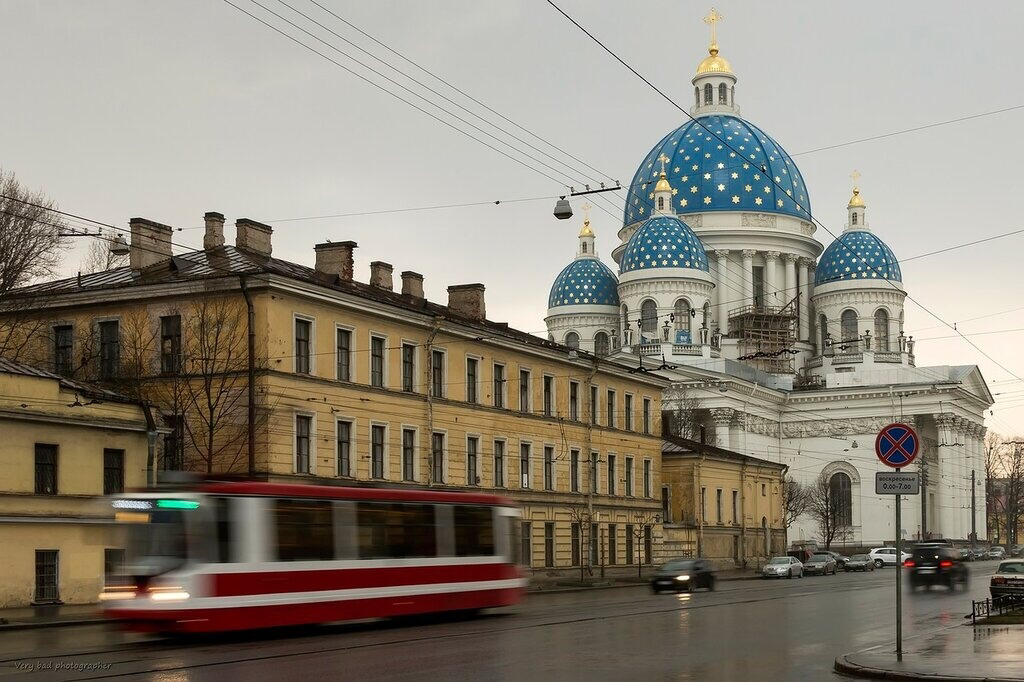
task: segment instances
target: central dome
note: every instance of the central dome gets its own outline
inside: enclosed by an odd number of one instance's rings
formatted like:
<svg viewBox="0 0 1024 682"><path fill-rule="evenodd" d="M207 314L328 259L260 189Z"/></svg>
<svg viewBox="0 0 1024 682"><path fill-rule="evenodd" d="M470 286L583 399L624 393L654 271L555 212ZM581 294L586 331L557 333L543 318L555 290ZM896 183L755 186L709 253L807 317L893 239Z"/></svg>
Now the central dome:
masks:
<svg viewBox="0 0 1024 682"><path fill-rule="evenodd" d="M665 136L649 153L639 167L629 187L624 214L624 226L651 217L654 205L654 187L661 170L658 160L663 153L669 160L665 167L669 182L675 189L671 207L675 213L683 214L713 211L749 211L779 213L805 220L810 220L809 195L799 169L782 147L759 128L737 116L726 114L713 114L691 120Z"/></svg>

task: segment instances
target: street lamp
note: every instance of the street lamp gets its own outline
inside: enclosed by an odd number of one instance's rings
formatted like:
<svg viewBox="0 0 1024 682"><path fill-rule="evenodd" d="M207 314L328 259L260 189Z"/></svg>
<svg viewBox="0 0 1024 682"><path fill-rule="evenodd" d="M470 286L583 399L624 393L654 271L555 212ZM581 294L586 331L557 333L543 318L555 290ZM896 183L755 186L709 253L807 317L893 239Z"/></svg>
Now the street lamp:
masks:
<svg viewBox="0 0 1024 682"><path fill-rule="evenodd" d="M562 195L556 203L556 204L553 214L558 220L565 220L571 218L573 214L571 207L568 201Z"/></svg>
<svg viewBox="0 0 1024 682"><path fill-rule="evenodd" d="M112 238L108 237L103 231L93 233L85 232L68 232L58 233L58 237L92 237L105 239L110 242L109 250L112 255L119 256L127 256L130 252L130 247L123 235L119 234Z"/></svg>

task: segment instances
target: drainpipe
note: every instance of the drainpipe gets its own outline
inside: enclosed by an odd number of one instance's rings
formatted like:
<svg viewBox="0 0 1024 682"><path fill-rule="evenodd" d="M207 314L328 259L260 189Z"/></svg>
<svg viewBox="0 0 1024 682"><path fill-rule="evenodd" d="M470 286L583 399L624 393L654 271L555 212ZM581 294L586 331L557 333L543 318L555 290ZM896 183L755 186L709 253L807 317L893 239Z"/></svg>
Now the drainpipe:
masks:
<svg viewBox="0 0 1024 682"><path fill-rule="evenodd" d="M245 299L247 308L248 344L248 403L247 426L248 454L248 476L253 479L256 473L255 452L255 404L256 398L255 375L255 316L253 303L244 274L239 276L242 295Z"/></svg>
<svg viewBox="0 0 1024 682"><path fill-rule="evenodd" d="M157 425L152 410L152 406L147 402L143 402L142 406L147 425L147 438L148 444L146 478L146 483L149 488L155 487L156 482L155 478L156 464L156 444L158 436Z"/></svg>
<svg viewBox="0 0 1024 682"><path fill-rule="evenodd" d="M427 463L427 482L429 486L433 483L433 468L432 455L433 433L433 389L431 371L432 373L432 344L439 330L442 319L441 317L435 317L433 322L431 331L425 344L426 356L424 364L426 375L425 379L427 416L427 432L425 440L425 447ZM506 459L505 466L506 472L508 465L508 454L506 450Z"/></svg>

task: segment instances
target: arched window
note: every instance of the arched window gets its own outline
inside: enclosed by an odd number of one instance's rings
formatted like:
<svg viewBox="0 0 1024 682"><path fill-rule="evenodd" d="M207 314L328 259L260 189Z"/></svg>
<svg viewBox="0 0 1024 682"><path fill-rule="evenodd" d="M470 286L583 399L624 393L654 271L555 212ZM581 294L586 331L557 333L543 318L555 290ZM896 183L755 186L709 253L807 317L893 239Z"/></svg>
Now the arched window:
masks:
<svg viewBox="0 0 1024 682"><path fill-rule="evenodd" d="M551 334L549 334L548 339L550 342L554 342L554 336Z"/></svg>
<svg viewBox="0 0 1024 682"><path fill-rule="evenodd" d="M703 327L708 328L710 323L710 302L706 301L703 307L703 317L702 319L703 323Z"/></svg>
<svg viewBox="0 0 1024 682"><path fill-rule="evenodd" d="M602 331L597 333L594 338L594 342L595 354L599 356L606 356L609 352L609 338L608 334Z"/></svg>
<svg viewBox="0 0 1024 682"><path fill-rule="evenodd" d="M713 86L709 83L704 86L704 104L707 105L713 104Z"/></svg>
<svg viewBox="0 0 1024 682"><path fill-rule="evenodd" d="M641 318L642 322L641 329L644 334L657 334L657 304L652 300L648 299L643 302L641 306Z"/></svg>
<svg viewBox="0 0 1024 682"><path fill-rule="evenodd" d="M695 106L700 106L700 92L698 87L695 87Z"/></svg>
<svg viewBox="0 0 1024 682"><path fill-rule="evenodd" d="M588 246L586 242L583 242L582 245L582 253L586 254L588 251Z"/></svg>
<svg viewBox="0 0 1024 682"><path fill-rule="evenodd" d="M685 299L680 299L676 301L674 308L675 326L676 331L682 331L691 332L691 310L689 302Z"/></svg>
<svg viewBox="0 0 1024 682"><path fill-rule="evenodd" d="M900 334L903 334L904 330L904 312L902 311L900 312L899 321L899 330Z"/></svg>
<svg viewBox="0 0 1024 682"><path fill-rule="evenodd" d="M727 104L727 94L728 92L726 83L721 83L718 88L719 92L719 104Z"/></svg>
<svg viewBox="0 0 1024 682"><path fill-rule="evenodd" d="M730 91L730 101L734 106L735 98L734 100L735 90L735 86L731 86Z"/></svg>
<svg viewBox="0 0 1024 682"><path fill-rule="evenodd" d="M664 210L664 198L665 197L659 196L657 202L657 206L658 210Z"/></svg>
<svg viewBox="0 0 1024 682"><path fill-rule="evenodd" d="M857 225L858 223L858 214L854 211L851 215L851 224L853 225Z"/></svg>
<svg viewBox="0 0 1024 682"><path fill-rule="evenodd" d="M887 312L883 309L879 309L874 315L875 337L876 341L875 343L877 351L886 351L890 350L889 341L889 317Z"/></svg>
<svg viewBox="0 0 1024 682"><path fill-rule="evenodd" d="M579 342L580 338L578 334L574 332L569 332L565 338L565 345L570 348L577 349L579 348Z"/></svg>
<svg viewBox="0 0 1024 682"><path fill-rule="evenodd" d="M829 499L836 527L847 527L852 525L852 484L849 475L838 471L829 478Z"/></svg>
<svg viewBox="0 0 1024 682"><path fill-rule="evenodd" d="M819 350L821 354L824 354L826 346L826 340L828 336L827 323L827 319L825 315L821 315L818 322L819 330L818 328L819 336Z"/></svg>
<svg viewBox="0 0 1024 682"><path fill-rule="evenodd" d="M858 317L856 311L848 309L841 314L841 341L855 341L858 337Z"/></svg>
<svg viewBox="0 0 1024 682"><path fill-rule="evenodd" d="M623 304L621 307L621 328L624 330L629 328L628 311L627 305ZM626 342L625 337L623 340L624 344Z"/></svg>

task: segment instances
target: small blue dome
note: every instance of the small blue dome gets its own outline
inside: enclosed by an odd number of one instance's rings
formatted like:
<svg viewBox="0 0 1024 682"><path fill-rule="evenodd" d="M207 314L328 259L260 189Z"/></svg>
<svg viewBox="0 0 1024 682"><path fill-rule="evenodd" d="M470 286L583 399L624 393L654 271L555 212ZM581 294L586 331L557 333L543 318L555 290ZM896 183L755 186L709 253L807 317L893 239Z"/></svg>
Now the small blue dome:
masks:
<svg viewBox="0 0 1024 682"><path fill-rule="evenodd" d="M580 305L604 305L618 307L617 279L613 272L597 258L579 258L564 268L556 278L550 290L548 308L561 306Z"/></svg>
<svg viewBox="0 0 1024 682"><path fill-rule="evenodd" d="M890 248L880 239L872 233L865 230L851 230L843 233L821 255L815 275L815 285L819 286L830 282L865 279L885 279L901 282L901 271L897 260Z"/></svg>
<svg viewBox="0 0 1024 682"><path fill-rule="evenodd" d="M668 180L674 190L671 209L679 214L713 211L750 211L782 213L809 221L810 204L808 191L798 168L782 147L756 126L734 115L706 115L686 123L662 139L644 159L630 184L624 214L624 226L652 216L654 204L653 191L661 169L658 159L663 153L669 160L665 168Z"/></svg>
<svg viewBox="0 0 1024 682"><path fill-rule="evenodd" d="M700 240L688 225L675 216L657 215L638 228L630 238L622 254L620 270L623 273L640 270L659 268L688 268L709 272L708 258Z"/></svg>

